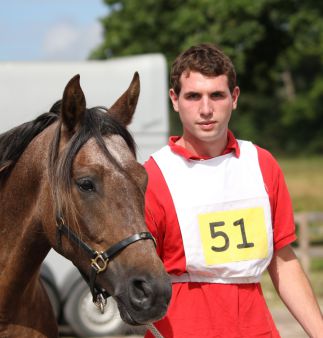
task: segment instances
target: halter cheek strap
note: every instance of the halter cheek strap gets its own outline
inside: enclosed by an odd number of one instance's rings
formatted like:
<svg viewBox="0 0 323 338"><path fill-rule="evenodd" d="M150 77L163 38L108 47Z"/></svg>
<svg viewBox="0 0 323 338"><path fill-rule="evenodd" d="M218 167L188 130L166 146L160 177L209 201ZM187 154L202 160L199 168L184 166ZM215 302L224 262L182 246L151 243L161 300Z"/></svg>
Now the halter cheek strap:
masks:
<svg viewBox="0 0 323 338"><path fill-rule="evenodd" d="M56 239L57 245L61 250L62 246L62 235L64 235L70 240L83 249L90 257L90 266L91 266L89 278L80 270L82 277L86 280L89 285L93 299L93 302L97 304L103 312L105 298L110 296L106 290L96 285L96 276L101 272L105 271L110 260L118 253L131 244L137 241L149 239L154 241L155 246L156 244L154 237L148 232L140 232L128 237L113 245L110 248L103 252L99 252L93 249L79 238L65 223L63 217L59 216L57 218L57 224Z"/></svg>

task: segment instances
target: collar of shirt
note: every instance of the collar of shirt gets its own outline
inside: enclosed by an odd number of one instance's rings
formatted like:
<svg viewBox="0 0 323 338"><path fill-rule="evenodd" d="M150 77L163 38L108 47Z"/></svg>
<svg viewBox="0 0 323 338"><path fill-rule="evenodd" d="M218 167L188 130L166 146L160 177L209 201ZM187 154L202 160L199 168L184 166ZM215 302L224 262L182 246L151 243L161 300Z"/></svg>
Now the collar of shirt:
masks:
<svg viewBox="0 0 323 338"><path fill-rule="evenodd" d="M194 155L188 150L181 146L175 143L182 137L178 136L170 136L168 144L173 152L183 157L188 160L190 159L193 160L206 160L212 158L210 157L202 157ZM236 155L235 156L239 158L240 154L240 150L239 145L236 139L231 131L229 129L227 136L227 144L224 150L221 155L225 155L232 152Z"/></svg>

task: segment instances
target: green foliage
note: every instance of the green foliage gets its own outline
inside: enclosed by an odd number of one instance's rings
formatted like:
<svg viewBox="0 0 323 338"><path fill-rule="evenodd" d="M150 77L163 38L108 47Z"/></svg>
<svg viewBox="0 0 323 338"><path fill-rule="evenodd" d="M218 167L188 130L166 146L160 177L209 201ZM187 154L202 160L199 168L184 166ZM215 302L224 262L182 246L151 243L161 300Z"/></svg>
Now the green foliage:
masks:
<svg viewBox="0 0 323 338"><path fill-rule="evenodd" d="M218 44L232 59L236 66L241 93L238 111L234 113L231 127L238 137L251 139L256 143L278 153L323 153L323 3L319 1L309 0L184 0L104 0L111 10L108 16L101 20L106 34L103 43L90 56L94 59L105 59L110 57L157 52L163 53L170 64L179 53L193 44L204 42L212 42ZM171 114L171 133L179 133L179 125L175 114Z"/></svg>
<svg viewBox="0 0 323 338"><path fill-rule="evenodd" d="M305 157L281 158L278 161L284 173L285 177L292 200L294 211L298 212L301 211L319 211L323 212L323 158L318 156L312 157L307 156ZM317 235L317 237L320 241L322 235Z"/></svg>

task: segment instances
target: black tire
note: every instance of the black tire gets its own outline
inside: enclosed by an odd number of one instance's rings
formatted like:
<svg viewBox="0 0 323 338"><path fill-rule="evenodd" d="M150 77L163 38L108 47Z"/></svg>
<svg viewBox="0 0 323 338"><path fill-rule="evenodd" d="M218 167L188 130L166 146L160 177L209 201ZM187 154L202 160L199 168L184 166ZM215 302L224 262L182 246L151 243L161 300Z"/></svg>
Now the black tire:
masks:
<svg viewBox="0 0 323 338"><path fill-rule="evenodd" d="M98 337L110 335L120 334L124 333L126 329L126 324L122 321L116 303L111 296L107 299L107 303L104 314L102 314L92 301L92 296L87 285L84 280L80 279L70 292L63 309L66 322L79 337Z"/></svg>

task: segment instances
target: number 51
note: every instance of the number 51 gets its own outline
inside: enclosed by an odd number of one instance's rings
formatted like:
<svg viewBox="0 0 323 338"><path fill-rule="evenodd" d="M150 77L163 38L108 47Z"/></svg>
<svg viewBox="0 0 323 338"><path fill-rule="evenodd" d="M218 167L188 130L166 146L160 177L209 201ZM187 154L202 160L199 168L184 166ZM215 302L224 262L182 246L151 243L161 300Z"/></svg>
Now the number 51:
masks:
<svg viewBox="0 0 323 338"><path fill-rule="evenodd" d="M218 231L217 228L225 225L225 222L221 221L217 221L219 222L213 222L209 223L211 236L214 239L220 237L224 238L224 245L219 247L215 246L211 246L211 249L216 252L221 252L225 251L229 248L230 244L230 240L227 234L223 231ZM247 241L246 231L245 230L244 219L242 218L232 223L235 226L240 226L241 235L242 239L242 243L237 245L237 249L241 249L254 247L254 243L250 242Z"/></svg>

